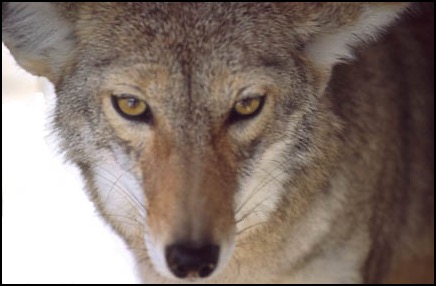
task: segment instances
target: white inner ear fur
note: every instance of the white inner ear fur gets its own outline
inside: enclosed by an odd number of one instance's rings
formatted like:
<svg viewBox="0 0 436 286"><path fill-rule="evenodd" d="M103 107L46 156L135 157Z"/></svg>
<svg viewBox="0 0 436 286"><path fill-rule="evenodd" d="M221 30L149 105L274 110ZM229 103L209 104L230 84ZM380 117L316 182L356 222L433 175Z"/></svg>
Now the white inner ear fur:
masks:
<svg viewBox="0 0 436 286"><path fill-rule="evenodd" d="M5 26L2 30L2 34L3 40L14 55L21 64L32 73L36 73L26 61L31 60L35 60L43 62L52 73L58 72L64 64L73 49L74 41L71 35L73 31L72 24L62 18L51 3L46 2L32 3L27 1L22 3L9 3L8 10L12 11L10 15L6 15ZM42 76L48 76L43 73Z"/></svg>
<svg viewBox="0 0 436 286"><path fill-rule="evenodd" d="M401 14L407 7L407 5L400 5L396 6L390 5L376 5L367 7L354 24L341 27L334 31L327 31L315 36L313 40L305 47L305 52L313 62L321 67L329 69L335 64L344 61L353 59L353 54L352 47L362 43L375 40L379 34Z"/></svg>

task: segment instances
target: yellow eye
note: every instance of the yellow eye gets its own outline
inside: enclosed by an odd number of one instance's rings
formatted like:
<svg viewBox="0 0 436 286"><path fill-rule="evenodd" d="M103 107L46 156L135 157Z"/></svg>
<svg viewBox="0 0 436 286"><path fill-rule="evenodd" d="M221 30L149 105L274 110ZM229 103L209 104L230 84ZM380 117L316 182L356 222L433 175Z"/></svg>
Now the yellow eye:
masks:
<svg viewBox="0 0 436 286"><path fill-rule="evenodd" d="M126 95L124 96L112 96L112 102L115 109L120 115L129 120L143 121L145 122L150 120L151 115L148 106L146 102L137 98L133 96Z"/></svg>
<svg viewBox="0 0 436 286"><path fill-rule="evenodd" d="M129 97L125 98L119 98L117 101L120 111L121 111L125 114L131 116L138 116L142 114L147 110L147 106L145 102L140 100L133 97Z"/></svg>
<svg viewBox="0 0 436 286"><path fill-rule="evenodd" d="M252 98L248 98L237 101L234 106L234 111L239 115L245 116L254 115L261 107L263 99L263 97L254 97Z"/></svg>

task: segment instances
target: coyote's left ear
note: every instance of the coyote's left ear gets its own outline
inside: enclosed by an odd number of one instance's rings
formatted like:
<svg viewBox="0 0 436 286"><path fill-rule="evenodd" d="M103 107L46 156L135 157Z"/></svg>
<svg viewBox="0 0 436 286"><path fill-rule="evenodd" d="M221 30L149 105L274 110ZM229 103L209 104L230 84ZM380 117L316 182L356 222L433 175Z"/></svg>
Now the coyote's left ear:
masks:
<svg viewBox="0 0 436 286"><path fill-rule="evenodd" d="M25 69L34 75L43 76L54 82L58 79L62 70L72 57L75 49L74 27L74 23L76 4L65 2L61 3L41 2L2 2L2 40L20 65Z"/></svg>
<svg viewBox="0 0 436 286"><path fill-rule="evenodd" d="M306 26L310 35L305 47L306 54L318 67L330 70L334 64L349 59L353 58L352 48L357 46L363 43L375 40L384 29L394 22L410 4L406 3L374 3L367 2L363 3L328 3L306 4L305 8L308 13L306 17Z"/></svg>

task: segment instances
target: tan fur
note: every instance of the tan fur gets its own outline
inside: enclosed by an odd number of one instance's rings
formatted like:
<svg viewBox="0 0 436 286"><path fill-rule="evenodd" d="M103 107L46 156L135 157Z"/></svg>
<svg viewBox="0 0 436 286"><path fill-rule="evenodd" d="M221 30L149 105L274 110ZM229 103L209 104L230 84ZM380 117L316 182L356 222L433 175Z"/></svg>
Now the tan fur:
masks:
<svg viewBox="0 0 436 286"><path fill-rule="evenodd" d="M87 191L99 211L132 250L138 264L138 273L144 282L269 283L323 283L434 282L434 161L433 4L417 5L402 3L198 3L170 4L124 3L12 4L3 4L3 40L22 66L35 74L48 77L55 85L58 97L54 126L67 157L81 169L87 184ZM172 275L165 262L164 247L180 241L211 242L220 246L220 258L217 270L205 280L179 280ZM112 107L111 96L130 94L147 103L152 113L152 122L127 121ZM235 102L249 96L265 96L265 103L259 114L249 119L234 121L231 113ZM58 26L48 25L40 15L51 15ZM47 47L47 40L58 41Z"/></svg>

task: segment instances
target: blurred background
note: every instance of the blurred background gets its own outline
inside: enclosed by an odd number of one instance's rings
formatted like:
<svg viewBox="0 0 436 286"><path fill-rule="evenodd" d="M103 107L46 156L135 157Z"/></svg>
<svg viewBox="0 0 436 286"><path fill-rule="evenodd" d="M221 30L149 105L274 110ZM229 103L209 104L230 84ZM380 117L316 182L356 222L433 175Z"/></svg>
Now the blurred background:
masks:
<svg viewBox="0 0 436 286"><path fill-rule="evenodd" d="M83 183L76 168L63 162L62 157L56 154L56 145L51 137L48 118L55 99L51 86L46 80L32 76L17 66L7 49L2 44L2 283L136 283L133 260L123 243L98 216L83 190Z"/></svg>

